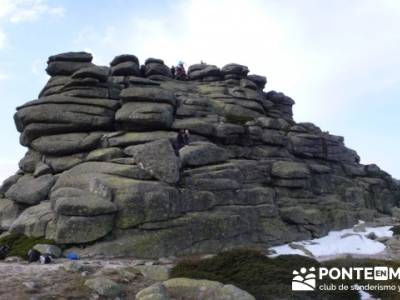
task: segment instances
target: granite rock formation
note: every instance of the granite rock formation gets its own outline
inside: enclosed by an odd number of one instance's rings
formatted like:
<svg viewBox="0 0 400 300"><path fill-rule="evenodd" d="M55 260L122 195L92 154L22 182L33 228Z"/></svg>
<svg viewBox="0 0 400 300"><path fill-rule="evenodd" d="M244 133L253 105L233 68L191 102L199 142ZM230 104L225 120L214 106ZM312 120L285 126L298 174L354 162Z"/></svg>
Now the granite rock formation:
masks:
<svg viewBox="0 0 400 300"><path fill-rule="evenodd" d="M93 65L91 53L73 52L50 56L46 71L51 77L37 99L18 107L14 118L21 144L29 149L19 164L19 171L4 182L0 190L0 230L50 238L61 244L87 246L80 252L92 255L154 257L216 251L237 246L252 246L264 248L291 241L322 236L332 229L350 227L360 219L367 220L386 214L399 204L399 183L376 165L362 165L356 152L345 147L343 137L332 135L309 123L296 123L292 116L293 100L282 93L272 91L264 92L266 77L248 74L250 69L240 64L228 64L220 69L216 65L198 64L189 67L187 81L174 80L170 70L161 59L148 58L142 66L135 55L121 55L114 58L109 67ZM172 145L179 129L189 129L190 144L182 148L177 158Z"/></svg>

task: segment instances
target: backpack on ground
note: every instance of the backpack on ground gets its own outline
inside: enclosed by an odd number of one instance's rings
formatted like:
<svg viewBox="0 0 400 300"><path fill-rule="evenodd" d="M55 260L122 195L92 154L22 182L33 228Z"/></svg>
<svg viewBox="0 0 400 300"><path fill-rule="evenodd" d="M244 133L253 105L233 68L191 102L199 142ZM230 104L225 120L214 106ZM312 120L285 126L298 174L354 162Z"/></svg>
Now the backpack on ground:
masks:
<svg viewBox="0 0 400 300"><path fill-rule="evenodd" d="M30 249L28 253L28 262L35 262L39 260L40 258L40 252L34 249Z"/></svg>
<svg viewBox="0 0 400 300"><path fill-rule="evenodd" d="M49 254L45 253L46 254L40 255L40 263L43 264L47 264L51 263L51 256Z"/></svg>
<svg viewBox="0 0 400 300"><path fill-rule="evenodd" d="M0 246L0 258L1 260L5 259L10 251L10 247L7 245L4 245Z"/></svg>

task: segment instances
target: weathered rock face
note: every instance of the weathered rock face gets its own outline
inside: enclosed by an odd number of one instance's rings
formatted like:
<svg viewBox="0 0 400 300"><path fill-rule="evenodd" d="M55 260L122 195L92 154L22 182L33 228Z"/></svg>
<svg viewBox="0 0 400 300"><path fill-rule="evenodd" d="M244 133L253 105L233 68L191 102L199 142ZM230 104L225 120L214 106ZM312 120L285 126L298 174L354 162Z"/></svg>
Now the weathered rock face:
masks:
<svg viewBox="0 0 400 300"><path fill-rule="evenodd" d="M124 255L151 257L215 251L241 245L265 247L290 241L321 236L331 229L351 226L360 219L367 220L383 214L390 214L392 208L399 205L399 183L375 165L362 165L356 152L345 147L342 137L332 135L309 123L296 123L292 117L293 99L274 91L264 92L266 77L248 74L248 67L231 63L220 69L214 65L199 64L189 67L187 81L175 80L162 60L150 58L141 67L135 55L118 55L107 68L91 64L92 55L82 52L58 54L49 58L47 72L51 77L37 99L18 107L14 117L17 129L21 134L21 143L29 149L19 165L20 171L6 180L0 190L0 230L50 238L61 244L91 244L83 251L87 254ZM174 148L177 132L187 128L190 132L190 144L182 148L178 157Z"/></svg>

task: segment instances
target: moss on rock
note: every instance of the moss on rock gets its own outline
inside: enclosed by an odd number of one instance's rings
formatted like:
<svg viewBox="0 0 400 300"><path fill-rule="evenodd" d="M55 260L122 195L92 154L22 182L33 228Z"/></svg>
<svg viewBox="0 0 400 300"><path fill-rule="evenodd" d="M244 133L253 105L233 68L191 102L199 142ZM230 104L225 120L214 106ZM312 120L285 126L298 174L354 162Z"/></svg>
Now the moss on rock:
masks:
<svg viewBox="0 0 400 300"><path fill-rule="evenodd" d="M222 252L211 258L203 259L187 259L180 262L171 270L171 278L184 277L198 279L204 279L222 282L225 284L232 284L250 293L257 299L335 299L359 299L359 295L357 291L335 292L336 293L322 291L292 292L291 283L293 276L293 270L298 270L303 267L309 268L313 266L317 267L322 264L308 257L296 255L287 255L271 258L258 251L250 249L237 249L223 252Z"/></svg>
<svg viewBox="0 0 400 300"><path fill-rule="evenodd" d="M33 248L37 244L49 244L53 245L54 241L46 239L42 237L28 237L24 235L18 234L10 234L1 238L0 239L0 246L4 246L6 245L10 247L10 251L7 256L17 256L27 260L27 254L29 250Z"/></svg>
<svg viewBox="0 0 400 300"><path fill-rule="evenodd" d="M400 225L395 225L397 226L393 226L392 228L389 229L393 232L393 235L400 235Z"/></svg>

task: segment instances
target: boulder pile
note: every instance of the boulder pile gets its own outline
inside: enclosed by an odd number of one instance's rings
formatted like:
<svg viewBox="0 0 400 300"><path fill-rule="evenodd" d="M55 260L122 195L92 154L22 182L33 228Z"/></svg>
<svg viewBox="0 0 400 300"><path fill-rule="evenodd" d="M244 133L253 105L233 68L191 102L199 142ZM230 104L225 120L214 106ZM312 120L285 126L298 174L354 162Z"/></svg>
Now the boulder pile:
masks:
<svg viewBox="0 0 400 300"><path fill-rule="evenodd" d="M250 69L240 64L228 64L220 69L216 65L199 64L189 67L187 81L176 80L161 59L149 58L141 66L138 57L128 54L115 57L109 66L97 66L92 63L92 55L84 52L72 52L50 56L46 71L51 77L37 99L18 107L14 118L21 144L29 148L19 164L19 171L4 181L0 189L0 231L54 239L57 244L88 246L79 250L81 255L155 257L217 251L238 246L255 246L261 248L297 240L319 237L331 230L349 227L357 223L359 219L367 221L384 214L390 215L392 208L399 205L399 183L376 165L362 165L356 152L345 147L343 137L332 135L309 123L295 123L292 114L293 99L274 91L265 92L266 77L248 74ZM189 129L191 142L177 153L173 146L178 130Z"/></svg>

